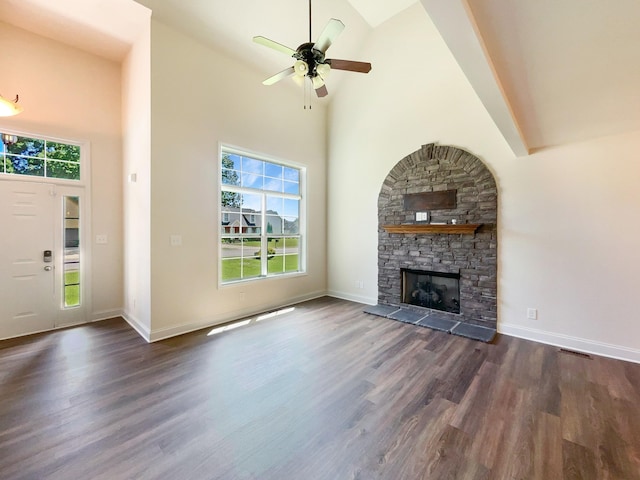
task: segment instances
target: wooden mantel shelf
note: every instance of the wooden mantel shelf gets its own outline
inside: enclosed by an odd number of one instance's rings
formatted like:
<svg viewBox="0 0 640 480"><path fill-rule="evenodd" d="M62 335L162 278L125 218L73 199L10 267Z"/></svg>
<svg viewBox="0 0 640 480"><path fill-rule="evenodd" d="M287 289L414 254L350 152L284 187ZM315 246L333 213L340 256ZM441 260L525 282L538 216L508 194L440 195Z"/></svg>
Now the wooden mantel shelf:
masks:
<svg viewBox="0 0 640 480"><path fill-rule="evenodd" d="M384 230L389 233L412 234L474 234L483 224L440 224L401 224L399 225L383 225Z"/></svg>

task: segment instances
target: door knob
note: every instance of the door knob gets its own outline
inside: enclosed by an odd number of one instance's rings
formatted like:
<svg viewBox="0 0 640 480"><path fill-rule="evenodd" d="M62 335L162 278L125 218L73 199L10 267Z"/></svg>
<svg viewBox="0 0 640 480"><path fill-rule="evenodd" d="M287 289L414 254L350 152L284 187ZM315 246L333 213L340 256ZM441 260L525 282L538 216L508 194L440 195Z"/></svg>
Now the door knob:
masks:
<svg viewBox="0 0 640 480"><path fill-rule="evenodd" d="M50 266L45 266L44 269L46 271L51 271L52 269L52 267Z"/></svg>

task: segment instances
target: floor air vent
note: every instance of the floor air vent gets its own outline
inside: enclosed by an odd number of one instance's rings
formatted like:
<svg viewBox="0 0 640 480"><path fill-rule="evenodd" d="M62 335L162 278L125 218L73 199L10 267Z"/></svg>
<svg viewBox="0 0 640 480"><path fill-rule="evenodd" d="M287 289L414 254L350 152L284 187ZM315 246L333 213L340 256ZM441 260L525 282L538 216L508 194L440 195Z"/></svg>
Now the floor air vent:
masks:
<svg viewBox="0 0 640 480"><path fill-rule="evenodd" d="M562 348L558 352L563 353L581 357L591 359L592 357L588 354L581 352L571 350Z"/></svg>

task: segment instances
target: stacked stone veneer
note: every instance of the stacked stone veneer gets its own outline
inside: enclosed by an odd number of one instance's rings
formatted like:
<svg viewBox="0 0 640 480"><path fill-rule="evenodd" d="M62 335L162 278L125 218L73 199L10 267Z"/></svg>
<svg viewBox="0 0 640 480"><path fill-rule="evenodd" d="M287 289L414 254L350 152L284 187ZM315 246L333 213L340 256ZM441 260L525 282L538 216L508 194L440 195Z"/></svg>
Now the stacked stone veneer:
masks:
<svg viewBox="0 0 640 480"><path fill-rule="evenodd" d="M450 316L453 320L495 328L497 324L497 189L493 175L478 157L456 147L428 144L401 160L390 172L384 182L378 200L379 227L378 232L378 298L379 304L404 306L421 311L429 309L401 304L401 268L460 274L460 314L437 313ZM415 211L404 211L403 195L408 194L448 190L457 190L457 205L455 209L430 210L431 222L449 222L455 218L459 224L470 223L484 225L474 234L389 234L381 226L386 225L415 223Z"/></svg>

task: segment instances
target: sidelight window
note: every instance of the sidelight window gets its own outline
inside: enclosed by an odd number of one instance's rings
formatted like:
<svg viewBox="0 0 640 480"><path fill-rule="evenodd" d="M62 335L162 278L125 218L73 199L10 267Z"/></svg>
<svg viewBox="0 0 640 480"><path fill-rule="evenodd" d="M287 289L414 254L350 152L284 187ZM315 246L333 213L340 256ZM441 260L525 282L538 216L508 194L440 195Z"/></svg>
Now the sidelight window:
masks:
<svg viewBox="0 0 640 480"><path fill-rule="evenodd" d="M63 198L64 204L64 252L63 261L64 289L64 307L75 307L81 305L80 298L80 234L79 197L75 196L66 196Z"/></svg>

